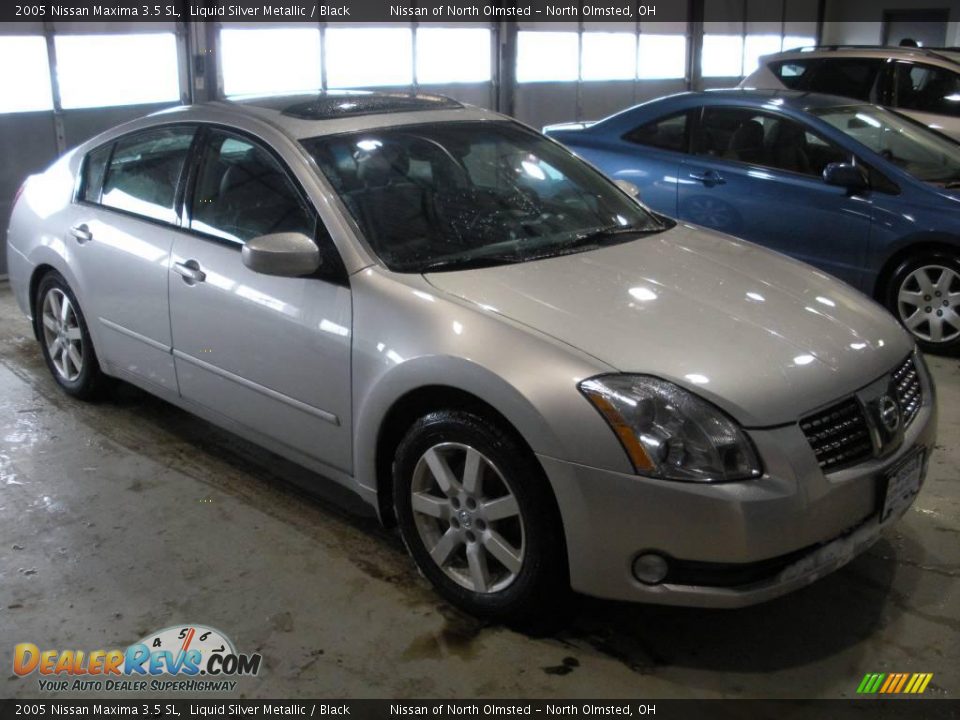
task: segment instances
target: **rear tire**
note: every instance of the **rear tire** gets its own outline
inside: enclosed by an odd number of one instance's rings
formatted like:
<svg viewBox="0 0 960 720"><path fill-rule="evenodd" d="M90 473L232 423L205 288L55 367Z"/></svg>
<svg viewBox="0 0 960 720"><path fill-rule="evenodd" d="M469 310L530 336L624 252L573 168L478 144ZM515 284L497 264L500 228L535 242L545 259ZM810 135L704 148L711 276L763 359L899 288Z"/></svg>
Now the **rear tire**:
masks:
<svg viewBox="0 0 960 720"><path fill-rule="evenodd" d="M100 397L107 383L98 362L84 316L73 292L63 277L54 270L42 277L38 287L34 312L37 333L45 361L54 379L68 394L83 400L93 400Z"/></svg>
<svg viewBox="0 0 960 720"><path fill-rule="evenodd" d="M884 300L887 307L901 323L914 337L924 351L943 354L954 354L960 351L960 254L949 251L927 251L908 258L896 268L887 284Z"/></svg>
<svg viewBox="0 0 960 720"><path fill-rule="evenodd" d="M479 618L507 623L529 632L549 632L566 618L570 597L565 545L559 514L551 489L535 457L513 434L468 411L440 411L428 414L414 423L398 446L393 467L394 504L401 533L415 562L441 595L452 604Z"/></svg>

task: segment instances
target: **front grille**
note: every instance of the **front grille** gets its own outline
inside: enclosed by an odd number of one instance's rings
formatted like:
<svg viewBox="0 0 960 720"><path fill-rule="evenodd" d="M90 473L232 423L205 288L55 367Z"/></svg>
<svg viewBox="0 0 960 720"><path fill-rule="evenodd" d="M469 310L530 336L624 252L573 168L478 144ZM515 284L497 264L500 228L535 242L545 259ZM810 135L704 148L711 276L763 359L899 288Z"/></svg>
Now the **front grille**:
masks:
<svg viewBox="0 0 960 720"><path fill-rule="evenodd" d="M897 398L900 408L903 426L908 427L916 416L922 404L922 389L920 379L912 355L893 373L893 381L896 387Z"/></svg>
<svg viewBox="0 0 960 720"><path fill-rule="evenodd" d="M873 449L869 431L861 404L856 398L849 398L822 411L804 418L800 421L800 427L814 451L817 460L823 472L832 472L867 459L872 455Z"/></svg>

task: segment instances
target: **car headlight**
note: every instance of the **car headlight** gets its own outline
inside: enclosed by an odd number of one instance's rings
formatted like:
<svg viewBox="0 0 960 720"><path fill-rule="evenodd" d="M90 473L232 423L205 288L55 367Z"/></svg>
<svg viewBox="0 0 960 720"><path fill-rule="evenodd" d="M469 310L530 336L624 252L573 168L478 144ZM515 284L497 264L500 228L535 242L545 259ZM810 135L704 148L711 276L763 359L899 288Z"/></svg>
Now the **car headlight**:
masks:
<svg viewBox="0 0 960 720"><path fill-rule="evenodd" d="M751 442L738 424L713 405L672 383L652 377L637 375L604 375L580 382L579 388L607 421L622 443L638 474L674 480L700 482L720 482L753 478L761 475L761 465Z"/></svg>

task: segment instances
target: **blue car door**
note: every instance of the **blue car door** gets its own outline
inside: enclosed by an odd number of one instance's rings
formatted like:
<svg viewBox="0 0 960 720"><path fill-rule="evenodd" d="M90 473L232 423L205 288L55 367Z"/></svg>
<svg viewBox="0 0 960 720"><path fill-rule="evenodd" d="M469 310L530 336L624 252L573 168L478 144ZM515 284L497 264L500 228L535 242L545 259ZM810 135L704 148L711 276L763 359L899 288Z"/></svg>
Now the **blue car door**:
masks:
<svg viewBox="0 0 960 720"><path fill-rule="evenodd" d="M824 166L831 162L850 162L851 154L799 122L778 113L738 106L706 106L695 128L692 152L681 164L678 186L678 218L737 236L811 263L857 287L863 288L871 222L870 201L844 188L828 185L821 179Z"/></svg>

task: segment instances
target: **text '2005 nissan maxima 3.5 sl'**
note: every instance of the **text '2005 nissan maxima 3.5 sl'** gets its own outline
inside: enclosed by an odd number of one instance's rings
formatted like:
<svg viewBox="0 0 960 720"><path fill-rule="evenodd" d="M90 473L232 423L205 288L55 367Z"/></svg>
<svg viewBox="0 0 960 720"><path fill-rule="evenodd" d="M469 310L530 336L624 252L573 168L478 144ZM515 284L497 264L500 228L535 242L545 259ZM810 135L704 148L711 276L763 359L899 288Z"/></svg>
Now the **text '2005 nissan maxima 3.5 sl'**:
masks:
<svg viewBox="0 0 960 720"><path fill-rule="evenodd" d="M398 526L417 565L446 599L480 616L526 622L572 590L601 597L683 605L734 607L759 602L811 582L857 555L906 510L920 488L934 441L936 418L932 380L913 342L881 306L840 282L770 250L653 214L587 164L538 133L499 115L429 95L321 94L179 108L138 120L96 137L27 181L14 207L8 241L12 285L56 381L73 396L93 397L108 376L124 379L350 487Z"/></svg>

